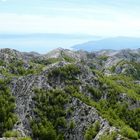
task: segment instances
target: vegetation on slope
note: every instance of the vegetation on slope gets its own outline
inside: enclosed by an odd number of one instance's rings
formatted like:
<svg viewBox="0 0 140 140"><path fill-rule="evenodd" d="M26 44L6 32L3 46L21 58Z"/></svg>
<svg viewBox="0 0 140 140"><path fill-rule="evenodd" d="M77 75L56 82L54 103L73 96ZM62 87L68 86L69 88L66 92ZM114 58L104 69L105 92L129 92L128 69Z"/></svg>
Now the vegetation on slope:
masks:
<svg viewBox="0 0 140 140"><path fill-rule="evenodd" d="M5 62L1 60L0 63L0 72L1 74L6 76L8 77L19 76L23 76L31 74L37 74L41 72L43 67L45 66L43 65L30 62L26 63L28 62L25 63L24 61L20 60L14 61L11 63L3 63Z"/></svg>
<svg viewBox="0 0 140 140"><path fill-rule="evenodd" d="M68 103L69 99L67 94L63 91L59 89L47 91L39 89L36 89L35 92L36 94L35 99L36 103L36 107L34 110L38 117L38 119L36 118L30 122L33 130L33 133L35 138L39 138L41 140L48 140L46 139L53 140L59 139L62 140L63 138L63 130L61 133L59 130L67 127L66 118L65 120L66 114L65 105Z"/></svg>
<svg viewBox="0 0 140 140"><path fill-rule="evenodd" d="M84 136L85 140L92 140L94 137L95 139L95 137L99 131L100 127L100 125L98 121L96 122L95 123L90 125L88 129L85 131L85 135Z"/></svg>
<svg viewBox="0 0 140 140"><path fill-rule="evenodd" d="M17 120L17 118L15 114L14 115L15 104L15 100L13 96L11 94L7 85L9 81L7 80L0 80L0 136L2 136L4 132L9 131L7 130L12 130L13 127Z"/></svg>
<svg viewBox="0 0 140 140"><path fill-rule="evenodd" d="M75 97L79 99L87 105L95 107L100 115L107 120L108 120L111 126L114 126L121 131L117 132L127 138L137 140L140 136L140 107L135 106L140 100L140 85L136 84L134 80L139 80L140 74L140 67L139 63L131 61L123 61L119 62L116 66L112 66L110 69L113 74L114 75L106 76L99 70L92 70L93 74L96 78L92 77L93 79L93 84L85 78L88 78L84 75L84 79L80 79L83 75L84 71L75 64L75 60L69 57L62 53L63 59L58 59L52 58L45 60L32 60L27 63L18 60L13 62L9 64L1 60L0 63L0 73L5 76L9 77L14 76L25 76L31 74L37 74L41 73L43 67L63 60L72 63L66 65L62 67L56 67L50 71L46 76L50 85L52 88L52 90L35 89L35 98L34 96L35 106L34 110L35 116L30 120L33 133L33 137L42 140L64 140L64 130L73 130L75 126L75 122L71 120L69 125L66 120L68 113L71 113L71 110L66 110L66 106L71 97ZM15 105L15 101L13 97L10 93L8 86L7 88L8 81L0 80L0 136L12 137L18 137L19 133L11 131L17 119L14 113ZM96 124L91 124L85 131L85 139L90 140L94 138L97 134L100 126L97 122ZM104 140L112 140L117 137L117 133L111 133L107 132L99 139ZM108 57L101 56L99 58L102 65L108 60ZM122 69L125 68L125 72L123 73L115 74L118 66ZM94 79L97 82L94 85ZM61 86L61 89L57 88Z"/></svg>
<svg viewBox="0 0 140 140"><path fill-rule="evenodd" d="M109 68L112 73L122 74L128 77L131 77L136 80L140 80L140 63L139 62L131 61L122 60L120 61L115 65L113 65L113 66ZM117 72L116 68L119 68L119 71Z"/></svg>

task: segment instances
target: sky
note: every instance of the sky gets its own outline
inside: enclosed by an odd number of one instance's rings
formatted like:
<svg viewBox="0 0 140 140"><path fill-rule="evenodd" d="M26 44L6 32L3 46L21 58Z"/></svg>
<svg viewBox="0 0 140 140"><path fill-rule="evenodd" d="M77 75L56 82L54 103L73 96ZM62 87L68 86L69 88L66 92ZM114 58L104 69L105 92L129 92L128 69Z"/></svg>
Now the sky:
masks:
<svg viewBox="0 0 140 140"><path fill-rule="evenodd" d="M52 34L56 35L55 38L44 38L43 41L40 38L40 42L45 41L43 45L44 48L49 48L49 49L57 47L63 47L70 48L70 46L76 43L81 43L89 40L93 38L92 40L97 39L98 37L102 38L122 36L136 37L140 37L140 0L0 0L0 32L1 36L10 34L14 35L29 34L48 34L46 35ZM21 46L23 50L23 44L30 50L36 47L38 46L33 47L33 44L37 44L35 38L27 38L17 39L17 38L9 40L9 38L7 39L0 38L0 47L5 47L15 46ZM63 37L64 35L69 36L75 35L74 37L65 39ZM58 39L56 39L59 35L63 35ZM17 40L18 44L14 44ZM31 49L27 47L32 47Z"/></svg>

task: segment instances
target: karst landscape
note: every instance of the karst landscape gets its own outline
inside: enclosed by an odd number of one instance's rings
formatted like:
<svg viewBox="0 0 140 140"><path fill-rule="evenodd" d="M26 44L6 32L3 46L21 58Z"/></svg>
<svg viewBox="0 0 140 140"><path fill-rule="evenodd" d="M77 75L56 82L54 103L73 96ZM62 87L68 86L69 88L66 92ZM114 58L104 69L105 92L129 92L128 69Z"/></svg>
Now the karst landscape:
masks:
<svg viewBox="0 0 140 140"><path fill-rule="evenodd" d="M81 140L136 140L140 139L140 49L130 50L131 49L117 50L103 50L91 52L82 51L75 51L59 48L43 55L33 52L29 53L21 52L11 49L0 49L0 136L0 140Z"/></svg>

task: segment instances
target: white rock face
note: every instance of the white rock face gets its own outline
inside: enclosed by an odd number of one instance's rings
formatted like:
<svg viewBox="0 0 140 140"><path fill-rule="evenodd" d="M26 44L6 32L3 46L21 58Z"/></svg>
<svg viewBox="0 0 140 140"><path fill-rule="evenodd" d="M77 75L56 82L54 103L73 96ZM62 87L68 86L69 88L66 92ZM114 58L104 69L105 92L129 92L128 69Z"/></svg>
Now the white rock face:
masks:
<svg viewBox="0 0 140 140"><path fill-rule="evenodd" d="M108 122L99 115L97 110L93 107L87 105L79 100L75 98L72 99L72 104L71 102L70 107L74 107L74 111L72 116L73 117L69 119L74 121L76 126L73 130L67 131L66 131L65 135L65 139L70 140L84 140L84 136L83 131L84 133L86 129L92 124L96 123L98 121L100 125L100 129L95 138L93 139L95 140L99 140L100 136L104 134L107 131L111 132L112 131L118 131L115 127L111 127Z"/></svg>

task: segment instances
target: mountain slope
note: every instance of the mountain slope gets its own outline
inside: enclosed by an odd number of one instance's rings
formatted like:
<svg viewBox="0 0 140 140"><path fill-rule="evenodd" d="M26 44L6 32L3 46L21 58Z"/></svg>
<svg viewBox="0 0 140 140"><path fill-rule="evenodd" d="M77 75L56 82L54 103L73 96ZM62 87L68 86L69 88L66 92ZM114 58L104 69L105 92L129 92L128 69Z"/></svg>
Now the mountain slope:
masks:
<svg viewBox="0 0 140 140"><path fill-rule="evenodd" d="M55 140L95 140L134 139L138 139L140 136L140 88L139 80L140 76L139 66L140 50L125 50L113 51L107 50L89 53L84 51L72 51L59 48L45 55L41 55L34 53L23 53L15 50L5 49L0 50L0 56L1 60L0 65L0 117L1 115L0 123L1 137L17 137L14 139L24 139ZM4 104L6 108L2 108Z"/></svg>
<svg viewBox="0 0 140 140"><path fill-rule="evenodd" d="M95 41L92 41L86 42L82 44L75 45L71 48L73 48L77 50L81 50L90 51L88 52L92 51L96 51L106 49L112 49L112 48L116 50L119 50L123 48L128 49L126 48L131 48L135 49L140 48L140 38L124 37L118 37L114 38L108 38Z"/></svg>

